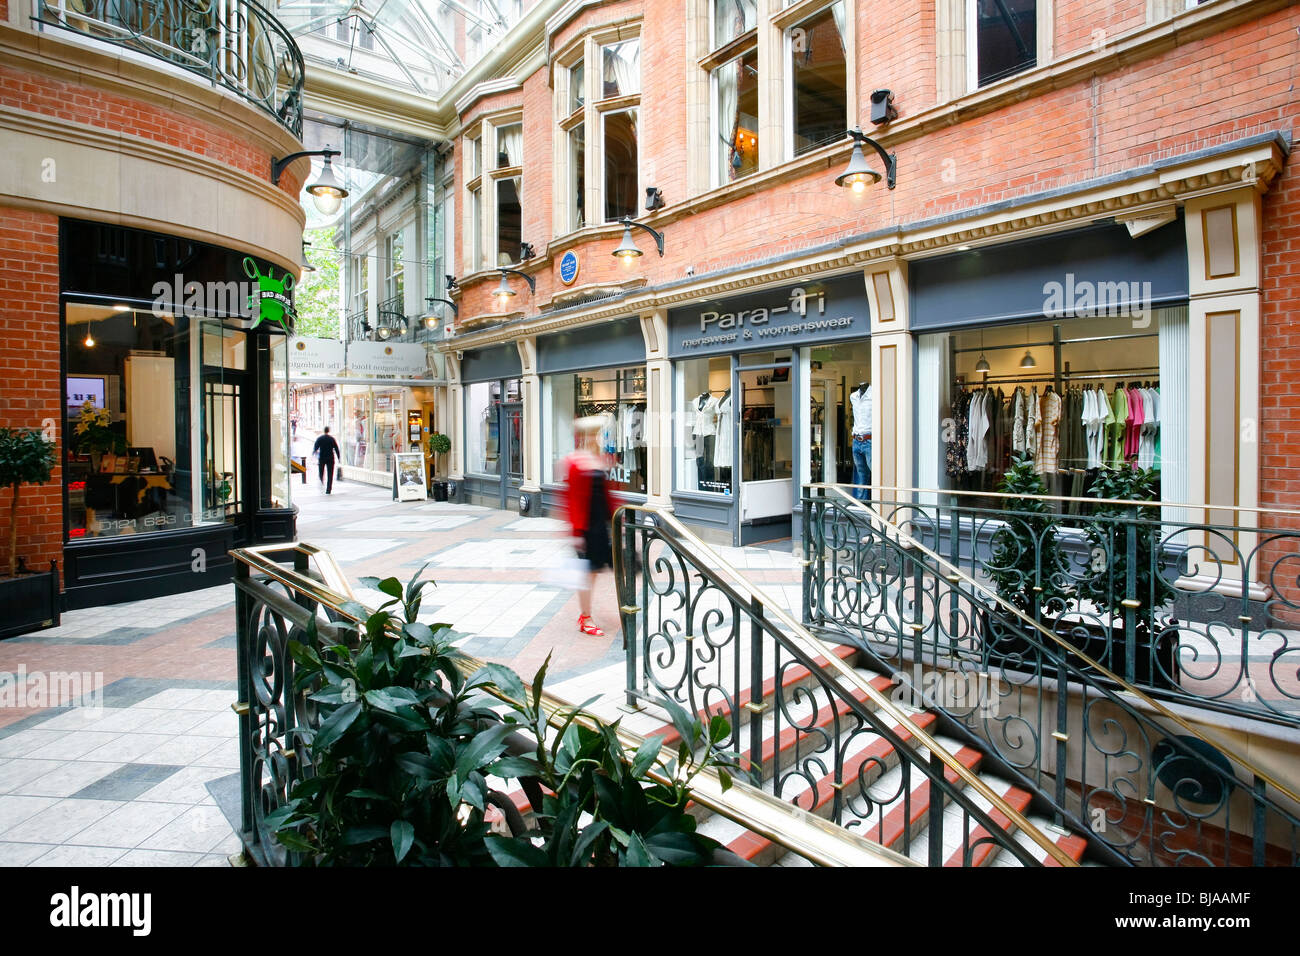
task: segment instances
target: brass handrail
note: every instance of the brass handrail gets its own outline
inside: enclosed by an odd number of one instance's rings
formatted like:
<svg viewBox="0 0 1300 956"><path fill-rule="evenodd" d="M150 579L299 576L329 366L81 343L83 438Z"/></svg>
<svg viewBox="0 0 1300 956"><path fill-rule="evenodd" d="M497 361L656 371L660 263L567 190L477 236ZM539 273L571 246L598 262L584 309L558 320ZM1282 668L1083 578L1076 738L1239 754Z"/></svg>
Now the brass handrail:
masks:
<svg viewBox="0 0 1300 956"><path fill-rule="evenodd" d="M705 768L691 782L692 801L821 866L918 866L913 860L784 802L738 779L724 792L720 776L714 768ZM232 559L350 620L361 624L365 618L344 607L348 602L357 603L349 583L330 552L306 543L267 545L231 550ZM318 564L323 578L342 585L336 590L275 562L269 554L301 553ZM552 726L559 727L575 705L544 690L540 701ZM627 753L637 753L645 738L619 726L616 732ZM467 677L479 670L484 662L463 653L455 664ZM484 690L505 703L519 704L495 686ZM652 768L648 775L661 784L671 784L671 779ZM576 720L595 730L595 721L584 714ZM523 682L524 689L531 695L531 684ZM361 606L368 615L371 609Z"/></svg>
<svg viewBox="0 0 1300 956"><path fill-rule="evenodd" d="M978 491L864 484L809 482L802 486L811 489L862 489L872 491L923 494L942 496L960 496L984 498L1018 499L1148 508L1171 508L1198 511L1229 511L1258 514L1267 514L1300 517L1300 510L1293 510L1204 503L1182 503L1178 502L1041 495L1018 493L982 492ZM889 503L904 506L912 505L923 508L926 503L897 501ZM1243 530L1265 532L1270 529L1258 528L1243 528ZM1059 515L1063 518L1075 517L1070 515Z"/></svg>
<svg viewBox="0 0 1300 956"><path fill-rule="evenodd" d="M615 522L619 511L639 512L651 515L671 528L673 532L717 564L745 592L761 601L765 616L779 621L834 669L839 677L866 696L898 726L902 727L923 747L939 758L946 768L957 774L968 786L991 804L1062 867L1071 867L1079 865L1032 823L950 753L891 700L862 678L835 653L832 647L814 635L757 586L749 582L733 567L670 513L656 506L625 504L617 508ZM620 546L613 547L616 575L620 575Z"/></svg>
<svg viewBox="0 0 1300 956"><path fill-rule="evenodd" d="M1300 804L1300 796L1273 776L1219 741L1210 738L1174 712L1146 694L1140 689L1100 664L1084 652L1037 622L955 565L870 508L867 503L854 498L843 491L839 486L825 484L807 487L829 488L844 499L844 504L865 512L864 520L877 522L904 541L959 578L965 584L996 604L1001 609L1048 638L1063 650L1078 657L1105 679L1115 682L1121 691L1133 696L1142 705L1149 708L1203 742L1222 751L1231 760L1291 800Z"/></svg>

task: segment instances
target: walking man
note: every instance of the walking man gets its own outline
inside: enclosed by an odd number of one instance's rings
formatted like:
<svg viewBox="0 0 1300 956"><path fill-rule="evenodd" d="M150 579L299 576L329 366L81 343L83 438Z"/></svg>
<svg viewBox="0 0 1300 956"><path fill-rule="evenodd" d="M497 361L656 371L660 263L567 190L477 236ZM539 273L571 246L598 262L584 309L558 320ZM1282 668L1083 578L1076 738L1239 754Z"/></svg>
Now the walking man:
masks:
<svg viewBox="0 0 1300 956"><path fill-rule="evenodd" d="M322 435L316 440L313 451L318 460L318 473L320 480L326 487L326 494L331 494L335 470L335 463L342 455L336 440L329 433L329 427L325 425Z"/></svg>

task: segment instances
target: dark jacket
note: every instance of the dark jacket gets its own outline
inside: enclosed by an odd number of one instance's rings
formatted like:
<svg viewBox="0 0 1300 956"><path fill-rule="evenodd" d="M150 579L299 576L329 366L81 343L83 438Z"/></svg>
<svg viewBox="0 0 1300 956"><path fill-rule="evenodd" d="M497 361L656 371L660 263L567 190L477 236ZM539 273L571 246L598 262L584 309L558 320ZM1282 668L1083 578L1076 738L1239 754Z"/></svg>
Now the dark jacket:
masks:
<svg viewBox="0 0 1300 956"><path fill-rule="evenodd" d="M342 456L338 445L332 435L322 434L316 441L314 446L313 453L322 461L327 462L331 462Z"/></svg>

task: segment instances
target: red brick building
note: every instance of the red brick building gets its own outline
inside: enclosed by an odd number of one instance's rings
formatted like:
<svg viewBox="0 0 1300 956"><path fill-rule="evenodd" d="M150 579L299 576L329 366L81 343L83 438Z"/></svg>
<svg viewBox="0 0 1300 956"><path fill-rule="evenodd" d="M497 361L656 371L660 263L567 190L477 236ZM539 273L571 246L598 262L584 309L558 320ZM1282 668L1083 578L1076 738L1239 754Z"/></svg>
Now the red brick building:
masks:
<svg viewBox="0 0 1300 956"><path fill-rule="evenodd" d="M986 3L949 0L882 9L863 3L570 2L529 10L502 69L457 95L458 325L445 347L452 372L446 416L455 437L452 472L470 498L513 506L519 493L549 509L559 481L553 464L573 446L565 417L602 411L644 430L612 436L622 491L668 507L719 541L757 540L798 527L800 482L863 478L884 486L991 490L1007 459L954 469L948 460L952 401L974 385L1035 393L1120 389L1146 395L1149 445L1128 455L1162 467L1162 499L1248 509L1194 514L1198 520L1256 522L1256 512L1300 505L1289 455L1300 392L1290 368L1298 267L1296 188L1287 162L1298 105L1294 81L1300 14L1293 4L1262 2ZM896 187L880 182L859 193L835 184L848 164L856 126L897 159ZM1079 492L1073 475L1093 466L1078 441L1047 481L1052 493ZM616 258L627 215L663 234L662 258L645 230L631 230L641 257ZM855 386L869 384L875 401L854 411ZM883 159L868 146L865 161L883 175ZM646 209L651 188L663 205Z"/></svg>
<svg viewBox="0 0 1300 956"><path fill-rule="evenodd" d="M34 571L56 564L69 607L202 587L229 578L227 551L238 540L292 538L286 475L272 448L282 418L272 409L284 338L252 330L239 302L245 257L263 274L299 270L302 215L297 198L308 163L300 161L273 186L270 159L299 150L301 62L286 33L268 44L259 56L281 79L272 89L241 78L228 64L234 47L224 45L208 62L188 52L148 41L179 35L162 6L105 13L130 19L119 23L27 2L0 4L0 271L3 380L0 384L0 425L43 429L58 441L58 466L49 485L22 489L17 554ZM98 440L76 432L84 403L104 419ZM164 286L178 289L191 307L160 294Z"/></svg>

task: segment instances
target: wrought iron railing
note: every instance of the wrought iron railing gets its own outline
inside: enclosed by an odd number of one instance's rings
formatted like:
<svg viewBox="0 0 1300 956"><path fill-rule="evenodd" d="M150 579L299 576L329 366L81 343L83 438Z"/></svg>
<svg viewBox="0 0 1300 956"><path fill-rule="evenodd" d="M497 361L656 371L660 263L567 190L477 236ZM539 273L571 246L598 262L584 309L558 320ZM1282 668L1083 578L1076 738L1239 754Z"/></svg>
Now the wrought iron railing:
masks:
<svg viewBox="0 0 1300 956"><path fill-rule="evenodd" d="M1143 615L1139 594L1150 602L1178 582L1169 567L1190 571L1187 549L1173 550L1179 534L1162 535L1155 519L1068 516L1043 523L1044 514L1030 510L994 518L888 498L888 489L873 489L871 502L858 502L838 486L812 485L803 492L804 619L812 629L850 641L868 654L880 669L907 684L971 740L981 742L1020 774L1019 783L1053 799L1060 821L1087 828L1134 864L1266 865L1300 863L1300 802L1293 787L1258 767L1149 692L1126 679L1145 660L1149 682L1179 672L1170 662L1185 658L1176 635L1170 648L1161 635L1176 634L1186 619ZM1124 597L1103 589L1075 605L1064 585L1092 578L1121 578ZM1078 534L1079 553L1042 546L1048 527L1094 522ZM1161 688L1163 698L1177 697L1176 686ZM1038 549L1055 555L1048 561L1035 557ZM1108 609L1121 609L1124 625ZM1142 558L1155 570L1143 573Z"/></svg>
<svg viewBox="0 0 1300 956"><path fill-rule="evenodd" d="M322 713L305 691L295 692L295 666L288 642L303 641L313 621L322 642L351 640L354 632L340 625L359 621L371 611L358 604L348 582L329 553L305 544L254 547L231 552L235 565L238 701L233 705L239 717L241 796L241 838L247 858L258 865L283 865L297 861L275 838L266 821L269 814L286 805L296 783L313 772L307 733L318 729ZM724 791L718 771L706 767L691 782L692 801L726 817L817 864L827 866L908 865L908 861L821 821L809 819L760 791L740 783ZM545 691L540 701L556 726L562 725L574 705ZM637 754L643 739L622 729L617 732L628 755ZM482 663L466 656L459 665L467 676L478 670ZM507 812L506 822L518 836L522 820ZM650 778L666 782L658 770L650 770ZM581 715L577 720L591 727L591 720Z"/></svg>
<svg viewBox="0 0 1300 956"><path fill-rule="evenodd" d="M1089 499L932 492L877 488L873 496L876 513L999 594L1035 621L1060 635L1106 667L1156 697L1300 726L1300 517L1272 512L1273 526L1190 522L1185 516L1208 509L1154 502L1114 502ZM978 642L978 621L958 620L952 639ZM991 499L1006 507L988 506Z"/></svg>
<svg viewBox="0 0 1300 956"><path fill-rule="evenodd" d="M264 111L300 140L303 132L302 98L304 71L302 55L290 32L257 0L36 0L34 19L45 26L60 28L143 53L197 74L239 96Z"/></svg>
<svg viewBox="0 0 1300 956"><path fill-rule="evenodd" d="M670 698L696 714L722 714L731 724L731 738L720 745L746 755L752 784L765 786L777 797L907 854L923 839L929 865L942 865L957 846L960 865L968 865L997 848L1022 865L1037 865L1040 856L1068 866L1075 861L937 741L909 713L847 665L780 606L749 583L670 514L649 506L620 507L614 520L615 568L626 654L628 706L640 707ZM960 821L949 821L945 808L959 807ZM925 813L917 813L922 793L931 795ZM997 825L981 805L1011 822Z"/></svg>

